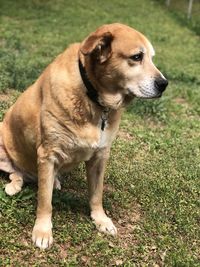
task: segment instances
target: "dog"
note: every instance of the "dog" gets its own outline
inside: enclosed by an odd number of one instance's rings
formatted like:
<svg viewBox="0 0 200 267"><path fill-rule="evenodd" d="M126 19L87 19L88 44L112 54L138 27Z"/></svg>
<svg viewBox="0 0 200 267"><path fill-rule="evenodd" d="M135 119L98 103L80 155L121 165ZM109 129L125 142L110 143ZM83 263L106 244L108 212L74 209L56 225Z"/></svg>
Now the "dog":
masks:
<svg viewBox="0 0 200 267"><path fill-rule="evenodd" d="M99 231L113 235L117 235L117 230L112 221L105 213L102 203L104 171L109 156L111 145L117 133L123 108L130 103L133 98L151 99L160 97L167 86L168 81L154 65L152 59L155 53L152 45L144 35L130 27L119 23L101 26L80 43L72 44L47 67L34 84L24 91L13 106L8 110L0 127L0 169L10 173L10 183L6 185L5 190L8 195L14 195L20 191L26 179L32 179L38 182L38 198L36 219L32 234L32 239L36 246L42 249L49 248L53 244L52 229L52 196L53 188L60 188L60 183L58 179L58 174L69 172L81 162L85 162L89 192L89 203L91 211L91 217Z"/></svg>

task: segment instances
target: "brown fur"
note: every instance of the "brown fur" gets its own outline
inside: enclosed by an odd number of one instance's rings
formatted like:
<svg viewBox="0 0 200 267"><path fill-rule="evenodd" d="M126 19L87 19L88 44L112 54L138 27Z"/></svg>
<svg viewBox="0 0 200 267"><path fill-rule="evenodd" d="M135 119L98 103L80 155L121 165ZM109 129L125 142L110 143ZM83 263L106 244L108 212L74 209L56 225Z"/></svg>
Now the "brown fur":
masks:
<svg viewBox="0 0 200 267"><path fill-rule="evenodd" d="M105 166L108 158L111 145L119 126L122 108L136 95L126 87L126 83L135 83L148 77L156 77L162 75L151 62L151 45L143 35L125 25L117 24L103 25L81 43L77 43L70 46L49 65L34 84L29 87L9 110L3 120L2 133L4 148L14 167L10 172L14 178L7 189L7 194L14 194L21 189L25 175L38 177L38 204L36 221L33 231L33 240L38 247L45 248L51 245L52 241L51 218L52 209L51 202L53 185L59 185L55 175L61 172L68 172L82 161L86 161L86 166L89 188L91 215L100 231L116 234L116 229L111 220L106 216L102 206L103 180ZM86 70L89 79L98 92L99 96L99 102L109 110L106 130L101 131L100 127L103 108L90 100L86 94L86 89L81 78L78 63L79 58ZM143 46L147 57L144 62L132 62L130 56L138 51ZM133 68L138 71L133 72Z"/></svg>

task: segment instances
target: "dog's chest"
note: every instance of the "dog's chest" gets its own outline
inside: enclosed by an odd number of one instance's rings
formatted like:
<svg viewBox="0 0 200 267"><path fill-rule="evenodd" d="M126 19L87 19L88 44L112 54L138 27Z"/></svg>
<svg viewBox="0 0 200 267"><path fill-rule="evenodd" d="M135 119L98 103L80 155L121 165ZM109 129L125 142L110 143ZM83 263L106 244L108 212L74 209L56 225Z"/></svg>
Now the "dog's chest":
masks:
<svg viewBox="0 0 200 267"><path fill-rule="evenodd" d="M84 129L82 129L81 134L81 138L80 135L76 137L71 145L68 143L66 143L66 146L62 144L57 151L57 155L59 155L59 158L62 158L62 161L60 161L62 171L69 171L76 166L81 162L90 160L95 154L101 150L103 151L105 147L110 147L113 139L114 139L114 133L109 131L109 129L102 130L97 128L93 130L93 136L92 134L90 138L87 134L87 133L89 129L88 127L84 137Z"/></svg>
<svg viewBox="0 0 200 267"><path fill-rule="evenodd" d="M107 125L106 126L103 131L100 126L92 127L94 126L89 127L89 125L86 129L82 129L82 130L78 137L77 136L73 149L72 147L71 156L73 153L73 161L79 162L88 160L98 151L105 148L110 147L116 135L117 129L113 129Z"/></svg>
<svg viewBox="0 0 200 267"><path fill-rule="evenodd" d="M79 139L78 145L78 149L76 154L75 157L77 160L78 161L86 161L88 160L98 151L105 148L110 147L113 140L116 134L116 133L112 131L111 132L109 128L105 128L103 132L100 128L98 128L94 130L96 130L96 135L95 133L96 138L91 138L87 139L88 138ZM94 137L94 131L93 133L93 137Z"/></svg>
<svg viewBox="0 0 200 267"><path fill-rule="evenodd" d="M105 128L104 130L100 129L99 130L99 138L96 146L97 148L98 149L107 147L111 145L112 141L114 138L113 134L114 135L112 132Z"/></svg>
<svg viewBox="0 0 200 267"><path fill-rule="evenodd" d="M100 129L102 128L98 126L94 127L93 126L90 130L89 128L85 131L85 135L84 132L84 131L79 140L79 144L80 148L82 147L84 151L84 148L92 149L94 151L100 149L105 148L110 146L116 134L116 131L110 128L109 125L104 128L104 130Z"/></svg>
<svg viewBox="0 0 200 267"><path fill-rule="evenodd" d="M110 147L116 135L118 128L118 123L113 124L108 122L105 123L105 126L102 130L102 121L100 120L96 123L91 122L79 127L74 127L73 125L69 125L67 129L63 128L56 137L54 133L53 137L52 137L55 142L52 141L56 158L57 158L59 164L63 165L64 169L68 169L68 167L75 164L75 165L81 162L90 160L96 153L100 151Z"/></svg>

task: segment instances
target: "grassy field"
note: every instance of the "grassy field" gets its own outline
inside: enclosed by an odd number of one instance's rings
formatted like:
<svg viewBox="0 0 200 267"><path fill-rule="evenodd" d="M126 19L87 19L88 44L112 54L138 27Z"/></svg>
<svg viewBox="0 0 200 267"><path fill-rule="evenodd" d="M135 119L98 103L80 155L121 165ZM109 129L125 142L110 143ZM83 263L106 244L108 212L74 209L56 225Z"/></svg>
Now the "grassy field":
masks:
<svg viewBox="0 0 200 267"><path fill-rule="evenodd" d="M168 8L168 9L172 15L173 16L174 16L177 21L184 26L186 26L185 25L191 29L199 35L200 35L200 0L194 0L193 3L192 7L191 18L189 19L187 18L188 14L188 12L189 0L172 0L169 5ZM166 5L166 1L164 0L155 0L157 1L162 5Z"/></svg>
<svg viewBox="0 0 200 267"><path fill-rule="evenodd" d="M179 18L157 2L146 0L81 1L47 0L36 0L22 1L0 0L0 114L1 118L9 106L24 89L35 80L47 64L70 43L81 40L99 25L118 21L136 28L148 36L154 45L156 52L155 63L169 79L170 85L161 100L147 101L135 100L129 107L124 114L118 137L114 144L106 173L104 203L107 213L111 216L119 231L118 237L114 238L99 234L90 220L84 169L82 165L66 178L61 192L56 191L53 198L54 212L53 220L54 228L54 246L46 251L40 251L31 244L31 233L35 217L37 187L27 185L22 192L12 198L5 195L4 186L7 182L5 174L1 173L0 186L0 266L144 266L162 266L191 267L200 266L200 126L200 55L198 31L181 23Z"/></svg>

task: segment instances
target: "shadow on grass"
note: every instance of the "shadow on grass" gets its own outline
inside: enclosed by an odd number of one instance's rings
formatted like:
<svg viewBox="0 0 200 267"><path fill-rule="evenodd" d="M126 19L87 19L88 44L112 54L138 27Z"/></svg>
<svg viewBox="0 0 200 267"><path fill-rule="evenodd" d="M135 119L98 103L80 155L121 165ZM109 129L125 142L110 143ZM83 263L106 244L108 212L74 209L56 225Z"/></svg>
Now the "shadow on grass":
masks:
<svg viewBox="0 0 200 267"><path fill-rule="evenodd" d="M53 204L53 208L58 211L63 211L61 210L69 211L76 214L76 213L83 214L87 216L89 216L89 207L88 202L86 197L82 195L78 195L78 192L65 192L57 190L55 190L53 195L53 199L52 204Z"/></svg>
<svg viewBox="0 0 200 267"><path fill-rule="evenodd" d="M89 216L89 206L88 201L85 190L76 186L81 183L78 178L76 181L68 182L68 185L64 184L62 190L53 190L53 196L52 201L53 209L59 211L63 210L72 212L73 213L80 213ZM4 188L1 188L0 195L0 199L5 205L5 209L7 204L12 205L13 209L29 205L32 207L31 210L36 208L37 194L37 187L36 183L26 183L21 192L20 192L14 196L9 196L4 192ZM8 174L0 171L0 176L3 181L3 185L10 182Z"/></svg>

